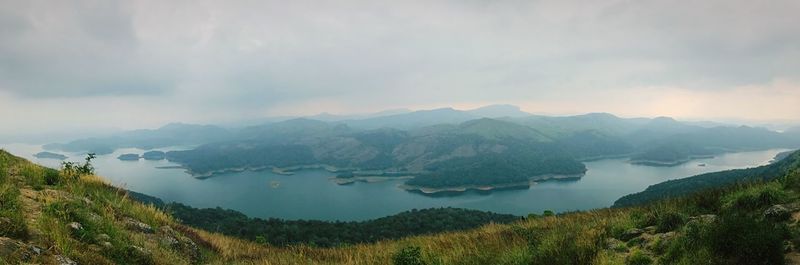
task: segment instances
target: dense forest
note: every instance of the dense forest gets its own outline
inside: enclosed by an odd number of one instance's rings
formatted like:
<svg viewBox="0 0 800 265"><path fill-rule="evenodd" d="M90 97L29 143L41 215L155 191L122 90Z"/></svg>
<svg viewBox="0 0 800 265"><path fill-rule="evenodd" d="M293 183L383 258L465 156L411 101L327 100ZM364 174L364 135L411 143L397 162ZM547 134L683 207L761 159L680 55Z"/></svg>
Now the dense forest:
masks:
<svg viewBox="0 0 800 265"><path fill-rule="evenodd" d="M323 247L329 247L350 244L375 242L379 240L400 238L409 236L472 229L490 223L508 223L522 219L518 216L457 208L435 208L419 210L415 209L393 215L366 221L351 222L307 220L286 220L274 218L267 219L251 218L240 212L228 209L214 208L199 209L179 203L165 204L157 198L130 191L131 198L147 204L153 204L170 213L184 224L210 231L278 246L305 244Z"/></svg>

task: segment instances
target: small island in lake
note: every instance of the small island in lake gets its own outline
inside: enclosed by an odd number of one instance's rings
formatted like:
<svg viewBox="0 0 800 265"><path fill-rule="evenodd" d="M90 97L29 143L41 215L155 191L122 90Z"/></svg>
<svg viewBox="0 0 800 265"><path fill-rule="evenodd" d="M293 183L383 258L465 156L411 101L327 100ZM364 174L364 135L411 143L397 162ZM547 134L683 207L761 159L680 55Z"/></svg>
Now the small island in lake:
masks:
<svg viewBox="0 0 800 265"><path fill-rule="evenodd" d="M165 159L165 152L161 151L147 151L149 152L145 152L142 156L145 160L161 160Z"/></svg>
<svg viewBox="0 0 800 265"><path fill-rule="evenodd" d="M44 151L46 152L40 152L33 155L37 158L50 159L52 159L64 160L68 157L64 155L56 153L48 152Z"/></svg>
<svg viewBox="0 0 800 265"><path fill-rule="evenodd" d="M118 157L119 160L126 161L138 161L140 158L140 156L141 155L129 153L131 154L123 154L119 156Z"/></svg>

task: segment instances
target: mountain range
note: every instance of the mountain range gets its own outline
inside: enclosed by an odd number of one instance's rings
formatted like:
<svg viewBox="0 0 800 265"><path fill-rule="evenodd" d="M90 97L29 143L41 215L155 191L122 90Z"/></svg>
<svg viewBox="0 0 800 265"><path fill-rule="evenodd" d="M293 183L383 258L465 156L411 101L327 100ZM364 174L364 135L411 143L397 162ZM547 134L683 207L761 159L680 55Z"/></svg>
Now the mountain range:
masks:
<svg viewBox="0 0 800 265"><path fill-rule="evenodd" d="M397 113L360 119L339 119L328 117L327 121L299 118L240 128L225 128L208 125L171 124L155 130L136 130L105 138L82 139L67 143L45 145L49 149L108 153L115 148L134 147L149 149L180 145L197 145L189 150L167 152L167 159L179 163L195 176L205 178L232 171L251 170L272 170L278 173L287 173L304 168L325 168L345 178L364 176L392 177L397 176L413 176L406 183L405 188L429 192L526 186L531 182L557 177L578 177L587 170L581 161L612 157L629 157L633 163L660 166L678 165L696 157L714 156L719 153L777 148L794 148L800 146L800 134L791 129L783 132L748 126L701 126L694 122L682 122L668 117L648 118L621 118L605 112L571 116L545 116L528 114L511 105L494 105L466 111L449 108Z"/></svg>

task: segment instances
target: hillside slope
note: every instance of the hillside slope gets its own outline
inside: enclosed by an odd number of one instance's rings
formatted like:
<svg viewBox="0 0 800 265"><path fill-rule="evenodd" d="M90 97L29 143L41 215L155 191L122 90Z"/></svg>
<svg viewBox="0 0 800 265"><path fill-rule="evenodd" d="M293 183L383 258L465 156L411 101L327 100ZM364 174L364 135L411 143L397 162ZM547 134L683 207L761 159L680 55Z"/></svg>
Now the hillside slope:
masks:
<svg viewBox="0 0 800 265"><path fill-rule="evenodd" d="M393 264L785 264L799 264L800 229L797 224L800 219L800 170L797 163L788 166L786 174L771 181L739 185L631 208L605 209L556 215L530 216L525 220L506 225L490 224L477 229L330 248L305 246L275 247L232 238L184 226L168 215L154 208L129 200L125 191L108 185L99 177L87 175L76 178L37 166L4 152L0 152L0 244L0 264L36 263L47 264Z"/></svg>

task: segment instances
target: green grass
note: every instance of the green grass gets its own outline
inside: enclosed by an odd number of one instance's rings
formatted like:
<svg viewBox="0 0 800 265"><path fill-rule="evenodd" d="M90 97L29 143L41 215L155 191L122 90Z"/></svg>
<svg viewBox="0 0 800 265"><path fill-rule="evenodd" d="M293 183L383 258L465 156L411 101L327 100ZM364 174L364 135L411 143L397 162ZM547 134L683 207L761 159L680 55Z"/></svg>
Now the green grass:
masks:
<svg viewBox="0 0 800 265"><path fill-rule="evenodd" d="M22 211L22 206L19 200L20 193L18 188L14 185L9 183L2 183L0 186L0 218L2 218L0 228L0 236L12 238L25 239L28 235L27 225L26 225Z"/></svg>

